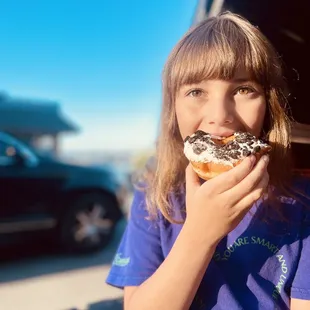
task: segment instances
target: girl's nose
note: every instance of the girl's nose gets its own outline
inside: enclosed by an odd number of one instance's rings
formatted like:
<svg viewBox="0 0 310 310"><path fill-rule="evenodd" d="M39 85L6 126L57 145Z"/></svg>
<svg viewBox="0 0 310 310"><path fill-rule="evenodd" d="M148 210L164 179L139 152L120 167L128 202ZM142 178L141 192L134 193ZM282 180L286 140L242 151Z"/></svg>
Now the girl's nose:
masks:
<svg viewBox="0 0 310 310"><path fill-rule="evenodd" d="M205 112L205 117L204 122L205 122L209 125L223 126L226 125L230 124L234 122L234 112L232 108L232 103L230 103L225 100L218 100L218 101L211 103L208 108Z"/></svg>

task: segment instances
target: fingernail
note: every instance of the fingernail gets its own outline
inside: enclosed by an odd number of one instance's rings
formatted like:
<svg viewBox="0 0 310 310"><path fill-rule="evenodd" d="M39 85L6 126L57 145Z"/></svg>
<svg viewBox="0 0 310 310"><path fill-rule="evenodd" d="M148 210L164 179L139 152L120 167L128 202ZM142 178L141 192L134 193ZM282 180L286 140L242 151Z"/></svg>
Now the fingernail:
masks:
<svg viewBox="0 0 310 310"><path fill-rule="evenodd" d="M256 157L253 155L252 154L249 158L251 163L252 168L253 167L256 161Z"/></svg>
<svg viewBox="0 0 310 310"><path fill-rule="evenodd" d="M269 156L267 155L263 155L262 158L265 163L268 164L269 160Z"/></svg>

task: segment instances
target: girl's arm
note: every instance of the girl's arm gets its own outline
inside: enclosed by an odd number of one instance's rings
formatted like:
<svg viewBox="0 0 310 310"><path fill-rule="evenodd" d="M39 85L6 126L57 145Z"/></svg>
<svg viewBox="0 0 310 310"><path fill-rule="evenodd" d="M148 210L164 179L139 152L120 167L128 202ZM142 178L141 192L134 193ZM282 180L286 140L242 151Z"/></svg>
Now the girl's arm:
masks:
<svg viewBox="0 0 310 310"><path fill-rule="evenodd" d="M257 164L253 170L254 158L248 158L235 168L219 176L200 185L200 181L189 165L186 171L186 206L187 214L186 221L175 243L166 259L154 273L133 292L133 288L125 289L125 310L169 310L188 310L194 298L201 281L213 255L219 241L237 226L256 200L262 195L268 184L268 175L267 170L268 158L264 157Z"/></svg>
<svg viewBox="0 0 310 310"><path fill-rule="evenodd" d="M143 309L154 310L162 309L160 310L189 309L205 272L213 255L215 250L215 246L210 244L203 236L195 236L195 228L185 224L169 254L163 263L151 277L138 287L131 287L125 288L125 296L124 300L125 306L124 310L138 310Z"/></svg>

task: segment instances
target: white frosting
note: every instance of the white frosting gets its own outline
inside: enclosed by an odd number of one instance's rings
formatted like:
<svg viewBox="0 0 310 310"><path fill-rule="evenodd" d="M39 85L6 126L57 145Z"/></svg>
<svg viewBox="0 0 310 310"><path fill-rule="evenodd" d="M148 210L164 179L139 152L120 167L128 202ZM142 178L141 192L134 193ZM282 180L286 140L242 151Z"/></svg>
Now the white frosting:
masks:
<svg viewBox="0 0 310 310"><path fill-rule="evenodd" d="M227 154L229 161L223 158L219 158L215 156L216 150L220 147L211 140L206 142L198 138L195 142L191 143L188 138L184 145L184 154L190 161L206 163L209 162L213 162L219 164L231 166L240 160L244 159L246 156L242 155L242 150L240 156L236 159L229 156L229 151ZM255 153L254 149L258 146L262 148L269 146L261 140L257 139L253 135L253 142L251 146L247 143L238 143L240 150L245 149L253 154ZM193 144L205 146L206 149L199 154L196 154L193 149ZM204 137L211 138L211 135L205 133ZM235 137L236 137L242 133L234 133ZM195 133L189 137L193 137L196 135Z"/></svg>

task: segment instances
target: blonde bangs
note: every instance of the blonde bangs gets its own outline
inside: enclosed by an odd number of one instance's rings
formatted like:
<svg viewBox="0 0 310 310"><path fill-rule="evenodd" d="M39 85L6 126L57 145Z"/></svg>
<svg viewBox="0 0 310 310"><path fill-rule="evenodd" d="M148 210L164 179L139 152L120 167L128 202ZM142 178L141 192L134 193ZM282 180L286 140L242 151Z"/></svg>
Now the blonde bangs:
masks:
<svg viewBox="0 0 310 310"><path fill-rule="evenodd" d="M181 86L188 84L193 84L198 83L206 79L216 79L229 80L233 78L237 69L242 69L249 73L251 78L258 83L263 86L269 85L271 81L269 64L266 50L261 49L262 43L257 40L251 40L251 33L253 29L242 28L231 19L227 18L225 19L211 19L200 25L196 28L194 34L190 31L179 44L175 47L173 61L170 67L170 71L168 75L171 79L169 84L175 87L174 92L177 92Z"/></svg>

